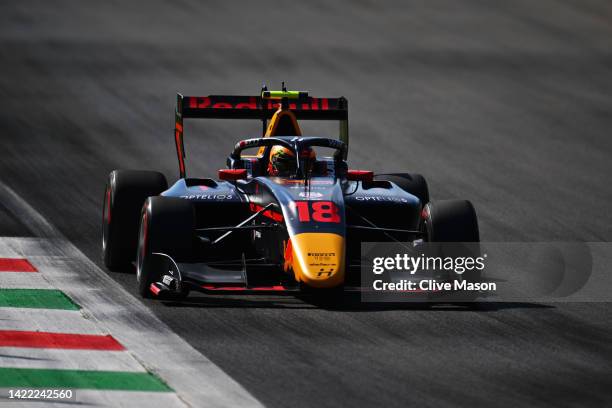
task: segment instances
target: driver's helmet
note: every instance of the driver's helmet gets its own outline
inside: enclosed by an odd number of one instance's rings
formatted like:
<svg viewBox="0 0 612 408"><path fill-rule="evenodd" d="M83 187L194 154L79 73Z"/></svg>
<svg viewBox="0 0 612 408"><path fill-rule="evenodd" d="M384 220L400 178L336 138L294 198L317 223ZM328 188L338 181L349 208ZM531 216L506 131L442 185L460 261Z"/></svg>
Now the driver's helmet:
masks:
<svg viewBox="0 0 612 408"><path fill-rule="evenodd" d="M276 145L271 148L268 167L268 174L271 176L277 176L286 177L295 174L296 168L296 162L295 155L291 149L283 146ZM300 153L300 159L304 164L304 168L306 172L310 172L316 159L316 154L312 148L306 147Z"/></svg>

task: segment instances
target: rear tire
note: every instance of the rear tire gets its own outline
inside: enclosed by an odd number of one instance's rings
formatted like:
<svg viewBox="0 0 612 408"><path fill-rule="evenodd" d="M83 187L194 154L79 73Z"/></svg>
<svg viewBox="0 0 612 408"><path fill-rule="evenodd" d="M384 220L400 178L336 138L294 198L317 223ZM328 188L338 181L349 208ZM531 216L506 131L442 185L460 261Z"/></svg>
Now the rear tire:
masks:
<svg viewBox="0 0 612 408"><path fill-rule="evenodd" d="M190 201L178 198L157 196L148 198L142 209L138 240L137 263L137 279L139 292L142 297L151 297L150 287L152 283L159 282L163 275L167 273L170 268L170 261L167 257L153 254L162 253L168 255L176 262L187 260L192 256L194 240L194 211Z"/></svg>
<svg viewBox="0 0 612 408"><path fill-rule="evenodd" d="M109 270L118 270L128 267L134 259L138 236L138 227L140 212L146 197L158 195L168 188L165 176L159 172L126 170L114 170L109 175L104 197L102 228L102 247L104 263Z"/></svg>
<svg viewBox="0 0 612 408"><path fill-rule="evenodd" d="M420 174L400 173L392 173L390 174L378 174L375 176L375 180L383 180L392 182L405 191L419 198L423 207L429 202L429 195L428 186L424 177Z"/></svg>

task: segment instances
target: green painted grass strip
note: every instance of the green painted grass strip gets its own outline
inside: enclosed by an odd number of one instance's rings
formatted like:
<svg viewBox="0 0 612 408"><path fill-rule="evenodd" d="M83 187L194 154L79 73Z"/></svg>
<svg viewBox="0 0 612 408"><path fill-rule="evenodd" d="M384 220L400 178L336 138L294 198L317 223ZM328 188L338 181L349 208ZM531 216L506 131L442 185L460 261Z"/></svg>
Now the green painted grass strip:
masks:
<svg viewBox="0 0 612 408"><path fill-rule="evenodd" d="M147 372L127 372L105 371L75 370L45 369L15 368L0 368L0 388L63 388L109 390L141 391L170 392L174 391L157 377Z"/></svg>
<svg viewBox="0 0 612 408"><path fill-rule="evenodd" d="M53 289L0 289L0 307L11 307L34 308L53 309L74 310L78 310L81 308L66 295L62 291Z"/></svg>

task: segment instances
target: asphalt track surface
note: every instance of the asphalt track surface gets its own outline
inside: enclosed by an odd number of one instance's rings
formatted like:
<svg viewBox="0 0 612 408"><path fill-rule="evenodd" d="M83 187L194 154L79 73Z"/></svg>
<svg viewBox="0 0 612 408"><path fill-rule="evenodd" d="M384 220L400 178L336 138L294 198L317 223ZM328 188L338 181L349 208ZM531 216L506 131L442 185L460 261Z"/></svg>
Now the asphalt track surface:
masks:
<svg viewBox="0 0 612 408"><path fill-rule="evenodd" d="M384 171L419 171L427 177L433 198L468 198L477 206L483 241L612 241L612 5L605 1L452 1L427 2L244 2L127 2L35 1L3 2L0 6L0 177L99 265L101 203L106 175L114 168L159 169L172 181L178 176L172 134L175 94L256 93L263 81L275 85L286 79L291 88L310 90L313 95L348 97L350 109L352 167ZM230 299L198 297L182 305L144 302L175 331L268 406L340 406L604 406L612 400L612 312L608 303L556 304L501 303L476 308L372 309L352 303L332 305L281 297L251 298L237 296ZM259 134L259 124L207 121L185 127L189 173L204 176L214 174L237 139ZM0 208L2 235L23 235L29 233ZM128 273L110 275L136 296L135 277ZM324 133L329 127L312 124L308 133Z"/></svg>

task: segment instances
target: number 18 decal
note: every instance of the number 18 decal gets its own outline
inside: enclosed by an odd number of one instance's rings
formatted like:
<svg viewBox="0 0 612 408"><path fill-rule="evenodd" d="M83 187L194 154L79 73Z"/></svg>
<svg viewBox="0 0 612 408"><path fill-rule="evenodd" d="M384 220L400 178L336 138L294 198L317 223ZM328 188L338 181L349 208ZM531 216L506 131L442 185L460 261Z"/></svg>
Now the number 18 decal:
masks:
<svg viewBox="0 0 612 408"><path fill-rule="evenodd" d="M323 222L340 223L340 218L338 208L332 201L316 201L312 202L306 201L297 201L295 202L298 212L298 217L300 222L310 222L311 220L317 222Z"/></svg>

